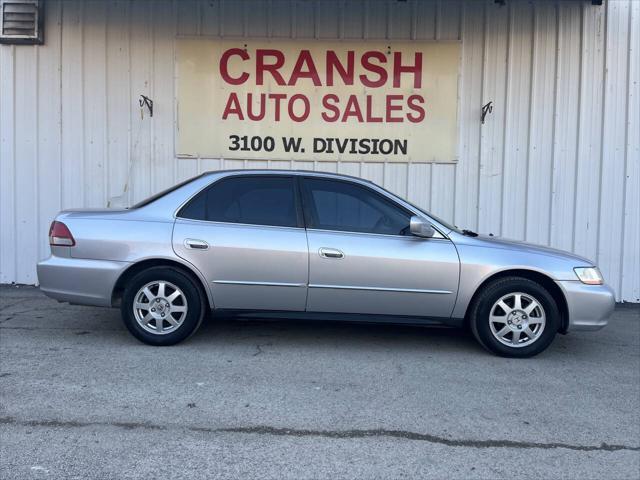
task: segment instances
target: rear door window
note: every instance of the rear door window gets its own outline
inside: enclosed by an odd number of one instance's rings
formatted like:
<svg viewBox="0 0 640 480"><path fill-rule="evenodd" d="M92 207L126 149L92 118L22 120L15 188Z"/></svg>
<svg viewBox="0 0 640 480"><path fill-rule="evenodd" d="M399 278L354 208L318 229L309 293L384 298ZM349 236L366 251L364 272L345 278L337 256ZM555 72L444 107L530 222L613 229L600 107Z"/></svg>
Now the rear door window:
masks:
<svg viewBox="0 0 640 480"><path fill-rule="evenodd" d="M267 176L241 176L222 179L206 189L189 202L177 215L182 218L220 222L291 227L299 226L294 178L289 177Z"/></svg>

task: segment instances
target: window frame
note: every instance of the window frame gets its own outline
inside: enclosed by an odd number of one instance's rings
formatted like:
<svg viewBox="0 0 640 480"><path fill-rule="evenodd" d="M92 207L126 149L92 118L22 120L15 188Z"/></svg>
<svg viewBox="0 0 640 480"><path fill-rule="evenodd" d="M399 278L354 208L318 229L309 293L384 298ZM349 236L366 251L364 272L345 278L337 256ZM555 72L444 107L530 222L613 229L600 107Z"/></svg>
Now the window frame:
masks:
<svg viewBox="0 0 640 480"><path fill-rule="evenodd" d="M367 235L379 235L393 237L409 238L414 237L408 230L406 234L396 234L346 229L324 228L317 226L311 226L317 218L314 205L315 203L311 196L311 189L305 183L306 180L317 180L329 182L343 183L355 188L364 189L382 202L392 207L401 211L410 219L415 213L397 202L364 184L339 178L333 178L318 176L307 176L299 176L299 185L305 222L305 227L310 230Z"/></svg>
<svg viewBox="0 0 640 480"><path fill-rule="evenodd" d="M255 226L273 228L283 228L287 229L294 228L305 228L304 215L302 209L302 204L298 185L294 175L278 174L235 174L223 176L217 179L193 195L178 208L174 218L188 221L203 222L214 224L237 225ZM287 179L292 182L293 196L296 215L296 226L290 226L253 223L229 222L220 220L196 219L181 216L182 211L184 210L202 195L207 195L209 190L218 186L223 182L236 179L248 179L251 178L274 178Z"/></svg>

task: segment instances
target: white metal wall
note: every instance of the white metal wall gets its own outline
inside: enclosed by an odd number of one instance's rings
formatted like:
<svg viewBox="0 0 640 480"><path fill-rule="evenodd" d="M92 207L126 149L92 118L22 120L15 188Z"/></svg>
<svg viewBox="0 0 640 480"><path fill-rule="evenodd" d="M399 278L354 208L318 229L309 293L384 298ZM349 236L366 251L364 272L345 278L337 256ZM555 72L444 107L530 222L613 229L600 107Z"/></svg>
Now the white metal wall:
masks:
<svg viewBox="0 0 640 480"><path fill-rule="evenodd" d="M640 302L640 1L613 0L600 7L585 1L507 1L507 7L488 1L284 0L183 0L92 2L47 0L45 46L0 46L0 282L36 283L35 262L48 254L47 227L60 208L126 205L206 169L257 167L332 170L369 178L460 226L574 251L596 260L620 300ZM220 159L175 159L174 154L174 38L181 34L268 37L318 38L461 39L463 44L458 165L236 161ZM141 119L137 98L142 93L154 99L154 117ZM482 127L479 121L481 104L494 101L494 110Z"/></svg>

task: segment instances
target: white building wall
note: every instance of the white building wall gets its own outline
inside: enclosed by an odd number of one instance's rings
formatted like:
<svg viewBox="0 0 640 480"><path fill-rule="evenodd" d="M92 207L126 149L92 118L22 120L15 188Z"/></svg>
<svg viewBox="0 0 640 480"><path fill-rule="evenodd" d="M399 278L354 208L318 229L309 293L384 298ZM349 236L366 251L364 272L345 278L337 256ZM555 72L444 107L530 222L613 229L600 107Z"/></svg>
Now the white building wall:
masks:
<svg viewBox="0 0 640 480"><path fill-rule="evenodd" d="M596 260L620 300L639 302L640 294L640 1L612 0L599 7L585 1L508 1L505 7L491 1L281 0L182 0L93 2L46 0L45 46L0 46L0 282L36 283L35 262L48 255L47 230L54 213L65 208L127 205L204 170L235 168L295 168L337 171L369 178L440 216L467 228L570 250ZM458 164L339 163L178 159L174 156L175 97L174 64L175 35L214 35L251 37L462 40ZM137 102L140 93L154 99L154 116L142 119ZM481 126L480 108L491 100L495 109Z"/></svg>

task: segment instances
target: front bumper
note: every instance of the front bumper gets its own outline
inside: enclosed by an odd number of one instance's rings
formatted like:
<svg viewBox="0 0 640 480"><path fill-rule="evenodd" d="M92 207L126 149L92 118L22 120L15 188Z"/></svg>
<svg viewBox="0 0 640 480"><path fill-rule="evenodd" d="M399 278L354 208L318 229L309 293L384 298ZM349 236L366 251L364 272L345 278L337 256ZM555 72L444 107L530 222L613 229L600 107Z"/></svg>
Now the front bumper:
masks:
<svg viewBox="0 0 640 480"><path fill-rule="evenodd" d="M41 291L50 297L58 300L76 304L111 307L112 292L117 280L130 263L122 262L61 257L53 255L37 264L37 273Z"/></svg>
<svg viewBox="0 0 640 480"><path fill-rule="evenodd" d="M586 285L579 281L557 281L558 284L564 292L568 307L569 321L567 331L590 330L598 330L607 325L608 319L613 312L615 307L615 296L613 291L607 284L599 285Z"/></svg>

